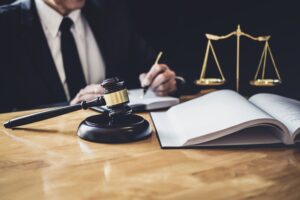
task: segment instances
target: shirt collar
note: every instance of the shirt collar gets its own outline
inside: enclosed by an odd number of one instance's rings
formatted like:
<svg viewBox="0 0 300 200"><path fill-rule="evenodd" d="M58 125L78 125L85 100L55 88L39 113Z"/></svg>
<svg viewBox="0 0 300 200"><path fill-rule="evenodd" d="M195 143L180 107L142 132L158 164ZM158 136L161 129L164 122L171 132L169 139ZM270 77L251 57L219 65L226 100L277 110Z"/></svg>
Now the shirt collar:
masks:
<svg viewBox="0 0 300 200"><path fill-rule="evenodd" d="M60 25L63 19L63 16L45 3L44 0L35 0L35 1L39 16L43 26L49 31L52 37L56 37L58 34ZM80 33L78 34L82 34L83 30L83 23L81 17L81 10L79 9L71 12L68 16L73 21L74 25L74 31Z"/></svg>
<svg viewBox="0 0 300 200"><path fill-rule="evenodd" d="M81 11L82 10L78 9L73 11L67 16L71 19L72 19L73 22L75 26L74 25L75 32L80 33L78 34L82 34L82 33L84 29L84 27L82 19Z"/></svg>

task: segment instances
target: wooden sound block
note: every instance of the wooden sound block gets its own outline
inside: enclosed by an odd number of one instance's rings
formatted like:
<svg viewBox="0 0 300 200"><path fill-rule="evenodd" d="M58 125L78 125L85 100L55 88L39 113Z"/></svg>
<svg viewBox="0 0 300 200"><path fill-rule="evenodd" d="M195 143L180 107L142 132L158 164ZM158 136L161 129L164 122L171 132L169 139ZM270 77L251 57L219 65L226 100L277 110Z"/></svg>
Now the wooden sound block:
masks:
<svg viewBox="0 0 300 200"><path fill-rule="evenodd" d="M135 141L145 139L151 135L152 131L148 122L142 117L134 114L126 115L119 116L112 118L105 114L100 114L102 115L97 115L86 118L79 126L77 134L80 138L93 142L102 143L123 143Z"/></svg>

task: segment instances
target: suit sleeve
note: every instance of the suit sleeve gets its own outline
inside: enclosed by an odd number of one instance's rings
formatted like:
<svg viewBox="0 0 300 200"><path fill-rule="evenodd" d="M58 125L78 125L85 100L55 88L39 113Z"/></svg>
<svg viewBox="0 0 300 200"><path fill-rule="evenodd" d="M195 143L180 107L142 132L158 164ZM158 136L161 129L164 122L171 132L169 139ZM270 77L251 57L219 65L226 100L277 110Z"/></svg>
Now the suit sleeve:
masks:
<svg viewBox="0 0 300 200"><path fill-rule="evenodd" d="M4 7L0 7L0 24L1 28L0 35L0 87L0 99L1 97L0 104L0 112L8 112L12 111L16 104L16 101L14 97L13 85L15 85L10 81L13 80L11 54L12 50L11 45L13 38L11 38L13 31L10 27L14 24L10 17L11 12L8 12L8 6L2 6Z"/></svg>
<svg viewBox="0 0 300 200"><path fill-rule="evenodd" d="M132 20L131 17L130 13L127 13L128 19L128 27L129 33L128 35L130 36L129 41L129 59L130 65L135 73L135 77L136 83L133 84L140 87L139 78L139 74L143 73L148 72L155 61L156 56L158 52L158 51L154 50L147 42L136 30Z"/></svg>

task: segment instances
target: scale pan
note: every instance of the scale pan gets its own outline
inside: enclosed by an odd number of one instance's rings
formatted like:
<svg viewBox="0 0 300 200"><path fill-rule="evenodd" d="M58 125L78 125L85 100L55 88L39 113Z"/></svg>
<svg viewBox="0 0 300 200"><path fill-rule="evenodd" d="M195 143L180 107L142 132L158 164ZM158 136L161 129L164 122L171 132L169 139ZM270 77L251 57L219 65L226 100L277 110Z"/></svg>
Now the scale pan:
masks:
<svg viewBox="0 0 300 200"><path fill-rule="evenodd" d="M226 82L225 81L224 79L212 78L201 78L203 79L196 80L195 83L196 85L207 86L213 86L222 85Z"/></svg>
<svg viewBox="0 0 300 200"><path fill-rule="evenodd" d="M281 83L281 80L277 79L258 79L250 81L250 84L254 86L268 87L269 86L275 86Z"/></svg>

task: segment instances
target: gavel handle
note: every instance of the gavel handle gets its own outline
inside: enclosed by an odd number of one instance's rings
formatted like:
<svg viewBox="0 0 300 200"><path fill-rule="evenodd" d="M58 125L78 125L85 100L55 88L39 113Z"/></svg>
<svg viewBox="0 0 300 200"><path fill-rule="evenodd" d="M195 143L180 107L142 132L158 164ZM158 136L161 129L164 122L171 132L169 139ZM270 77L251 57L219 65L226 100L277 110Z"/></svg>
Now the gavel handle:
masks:
<svg viewBox="0 0 300 200"><path fill-rule="evenodd" d="M70 106L64 106L64 107L41 112L28 115L12 119L4 123L4 127L7 128L13 128L19 126L36 122L51 118L65 114L76 111L82 109L86 109L90 107L96 106L100 106L105 105L105 101L102 97L98 97L98 98L92 101L88 102L82 102L82 103Z"/></svg>

